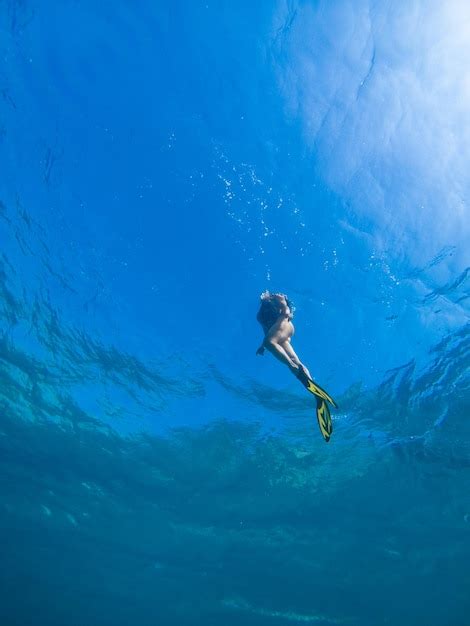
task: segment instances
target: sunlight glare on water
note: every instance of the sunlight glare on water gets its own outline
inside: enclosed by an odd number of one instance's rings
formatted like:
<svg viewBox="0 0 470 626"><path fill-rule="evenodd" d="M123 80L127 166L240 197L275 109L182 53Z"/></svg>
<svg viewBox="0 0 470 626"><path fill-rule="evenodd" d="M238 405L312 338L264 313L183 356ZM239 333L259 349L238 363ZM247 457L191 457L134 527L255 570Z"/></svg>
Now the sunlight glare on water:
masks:
<svg viewBox="0 0 470 626"><path fill-rule="evenodd" d="M179 1L37 3L33 0L0 2L0 433L1 625L233 625L468 626L470 541L469 302L469 99L470 9L465 2L266 1L256 3ZM293 346L315 380L336 399L331 440L326 444L317 425L316 401L271 354L255 355L264 333L255 318L263 291L286 294L295 305Z"/></svg>

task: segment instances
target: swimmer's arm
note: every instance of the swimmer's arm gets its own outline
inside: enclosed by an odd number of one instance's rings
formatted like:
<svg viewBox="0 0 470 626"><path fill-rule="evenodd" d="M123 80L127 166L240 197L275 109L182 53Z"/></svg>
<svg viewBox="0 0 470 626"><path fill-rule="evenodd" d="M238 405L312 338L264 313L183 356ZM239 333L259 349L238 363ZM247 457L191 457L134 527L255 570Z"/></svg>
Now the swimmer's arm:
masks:
<svg viewBox="0 0 470 626"><path fill-rule="evenodd" d="M256 352L256 355L263 355L265 350L265 340L270 330L271 329L263 325L263 329L265 333L264 337L259 347Z"/></svg>
<svg viewBox="0 0 470 626"><path fill-rule="evenodd" d="M266 337L268 337L273 329L277 326L280 321L286 317L286 315L282 313L280 313L274 324L270 327L264 327L265 335L263 340L256 352L257 355L263 355L265 350L265 343Z"/></svg>

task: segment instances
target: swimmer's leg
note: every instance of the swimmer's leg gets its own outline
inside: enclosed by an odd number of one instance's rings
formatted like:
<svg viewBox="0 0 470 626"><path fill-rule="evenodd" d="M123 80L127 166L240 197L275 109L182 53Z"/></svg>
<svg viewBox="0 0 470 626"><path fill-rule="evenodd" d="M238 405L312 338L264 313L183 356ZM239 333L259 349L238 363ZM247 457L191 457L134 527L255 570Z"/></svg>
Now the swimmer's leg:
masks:
<svg viewBox="0 0 470 626"><path fill-rule="evenodd" d="M310 380L312 379L311 375L307 367L301 362L293 348L289 339L282 344L282 346L293 363L303 370Z"/></svg>
<svg viewBox="0 0 470 626"><path fill-rule="evenodd" d="M280 318L271 328L267 334L264 341L264 346L280 361L289 367L289 368L296 376L299 370L299 366L291 357L285 347L292 336L294 331L294 328L291 322L286 318Z"/></svg>
<svg viewBox="0 0 470 626"><path fill-rule="evenodd" d="M277 343L271 339L271 340L265 339L264 345L269 352L282 363L288 366L290 370L295 374L298 370L298 365L294 363L286 351L283 346Z"/></svg>

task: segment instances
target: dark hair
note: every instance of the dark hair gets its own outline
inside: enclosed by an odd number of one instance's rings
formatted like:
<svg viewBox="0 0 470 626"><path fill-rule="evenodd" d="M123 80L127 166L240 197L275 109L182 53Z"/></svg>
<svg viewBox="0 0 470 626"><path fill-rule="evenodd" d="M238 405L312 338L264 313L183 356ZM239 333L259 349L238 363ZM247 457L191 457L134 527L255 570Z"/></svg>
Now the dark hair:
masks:
<svg viewBox="0 0 470 626"><path fill-rule="evenodd" d="M260 307L256 317L258 321L263 327L270 327L277 319L280 313L280 309L278 297L281 294L270 294L269 296L261 299ZM290 316L292 317L296 308L291 301L285 295L286 303L290 310Z"/></svg>

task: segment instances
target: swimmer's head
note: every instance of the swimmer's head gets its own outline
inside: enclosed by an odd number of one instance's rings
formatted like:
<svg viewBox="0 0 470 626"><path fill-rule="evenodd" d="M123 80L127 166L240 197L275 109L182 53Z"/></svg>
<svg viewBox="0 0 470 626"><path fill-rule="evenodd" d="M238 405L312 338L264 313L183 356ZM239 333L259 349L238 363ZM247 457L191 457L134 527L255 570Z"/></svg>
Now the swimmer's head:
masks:
<svg viewBox="0 0 470 626"><path fill-rule="evenodd" d="M288 300L286 294L280 293L281 292L272 293L268 290L266 290L261 293L260 298L262 300L266 300L275 298L276 299L284 299Z"/></svg>
<svg viewBox="0 0 470 626"><path fill-rule="evenodd" d="M266 290L261 293L260 298L262 301L271 300L285 300L288 306L292 309L295 307L293 305L286 294L278 292L274 293L272 293L268 290Z"/></svg>

